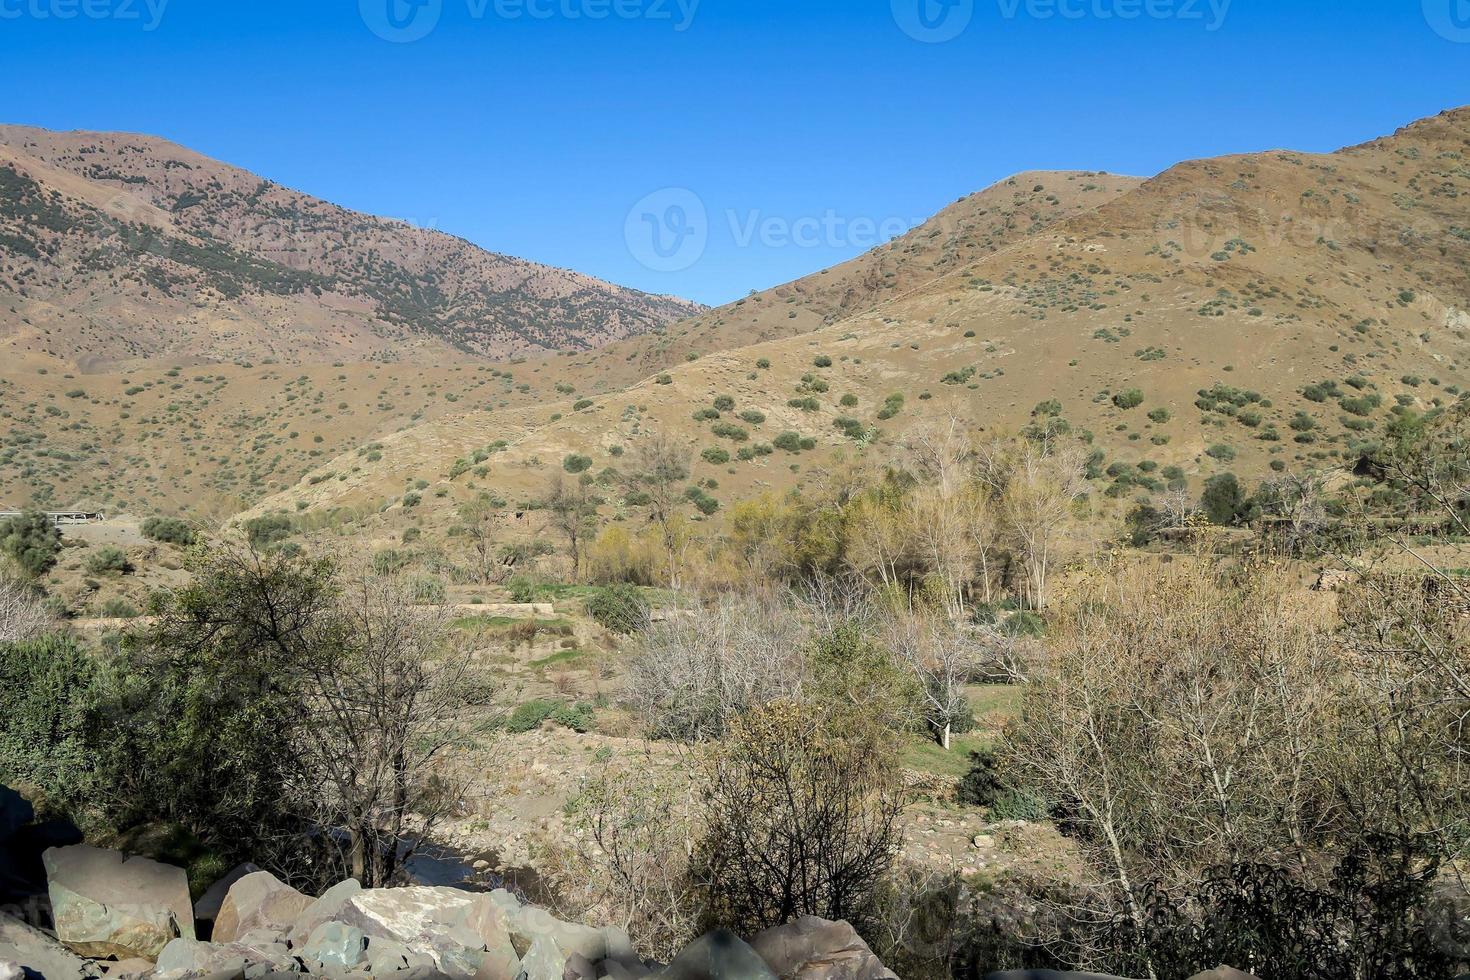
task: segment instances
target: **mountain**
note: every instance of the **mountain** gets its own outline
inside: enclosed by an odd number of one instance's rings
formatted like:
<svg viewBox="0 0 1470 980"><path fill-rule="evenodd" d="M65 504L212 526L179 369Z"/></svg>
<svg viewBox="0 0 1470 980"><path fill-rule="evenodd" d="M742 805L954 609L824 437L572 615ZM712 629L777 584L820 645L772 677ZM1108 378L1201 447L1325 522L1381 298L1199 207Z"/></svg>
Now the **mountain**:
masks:
<svg viewBox="0 0 1470 980"><path fill-rule="evenodd" d="M317 511L349 504L385 509L381 521L451 522L453 502L487 491L511 500L533 500L569 453L587 455L593 472L618 465L622 449L658 428L711 455L693 474L723 503L825 479L836 455L889 454L914 426L957 416L977 432L1016 432L1039 414L1061 417L1102 451L1098 487L1119 498L1174 485L1197 493L1204 478L1229 469L1251 478L1269 471L1350 464L1395 411L1424 411L1470 388L1470 112L1462 108L1408 126L1388 137L1326 155L1276 151L1186 162L1144 182L1071 175L1028 176L983 193L993 198L1023 192L1075 202L1053 220L988 222L957 235L915 233L838 270L767 292L643 338L596 352L534 361L516 373L560 401L524 400L426 422L383 439L371 466L351 455L324 462L301 484L255 508ZM435 495L409 516L393 504L420 482ZM812 451L772 449L783 431L813 440ZM1061 188L1086 180L1099 188L1067 199ZM636 517L636 509L613 501L606 517ZM713 407L723 395L735 408Z"/></svg>
<svg viewBox="0 0 1470 980"><path fill-rule="evenodd" d="M156 138L112 133L62 133L0 125L0 345L16 363L58 358L88 372L143 366L148 360L194 363L273 359L291 362L417 360L429 363L455 353L501 359L549 350L588 349L650 331L703 309L697 304L610 285L582 275L490 252L446 234L347 210Z"/></svg>

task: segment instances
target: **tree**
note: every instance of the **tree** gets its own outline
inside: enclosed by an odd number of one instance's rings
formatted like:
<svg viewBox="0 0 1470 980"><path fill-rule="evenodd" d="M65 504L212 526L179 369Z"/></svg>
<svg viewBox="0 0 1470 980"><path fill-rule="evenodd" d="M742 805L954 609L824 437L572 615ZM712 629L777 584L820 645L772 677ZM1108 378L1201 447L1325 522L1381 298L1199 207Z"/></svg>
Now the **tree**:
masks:
<svg viewBox="0 0 1470 980"><path fill-rule="evenodd" d="M20 570L31 577L41 577L56 564L56 557L62 548L60 532L46 515L33 511L27 511L19 516L0 521L0 551L9 556Z"/></svg>
<svg viewBox="0 0 1470 980"><path fill-rule="evenodd" d="M1088 493L1085 459L1080 447L1075 445L1039 445L1023 441L1014 445L1006 461L1001 505L1006 524L1019 543L1019 549L1027 570L1027 596L1033 609L1044 610L1047 604L1049 579L1062 549L1064 532L1073 519L1073 505Z"/></svg>
<svg viewBox="0 0 1470 980"><path fill-rule="evenodd" d="M784 923L804 914L851 922L861 930L871 922L878 885L887 878L902 838L899 822L906 803L893 733L852 708L774 702L734 719L728 737L709 752L702 766L703 808L707 830L696 861L697 876L709 891L711 920L745 934Z"/></svg>
<svg viewBox="0 0 1470 980"><path fill-rule="evenodd" d="M680 555L685 543L685 529L677 509L684 498L681 486L689 478L691 454L688 448L674 441L659 430L651 433L635 448L635 467L626 478L627 488L648 506L651 522L658 527L667 559L670 586L679 587Z"/></svg>
<svg viewBox="0 0 1470 980"><path fill-rule="evenodd" d="M972 681L984 657L983 645L948 620L918 609L899 613L891 619L888 630L888 644L900 661L910 671L922 693L925 719L940 745L948 752L955 723L970 716L970 707L965 688Z"/></svg>
<svg viewBox="0 0 1470 980"><path fill-rule="evenodd" d="M474 571L479 581L484 584L495 584L501 581L509 574L510 568L505 562L500 560L498 550L499 536L497 522L499 511L486 495L461 505L459 511L463 535L469 544L474 563Z"/></svg>
<svg viewBox="0 0 1470 980"><path fill-rule="evenodd" d="M392 577L343 574L333 562L281 553L221 550L199 558L192 583L161 600L158 618L134 644L134 684L121 708L142 719L135 751L142 799L159 801L204 838L252 850L256 858L327 883L351 875L366 884L386 885L452 801L455 784L436 763L447 748L487 721L482 713L493 691L475 669L468 651L454 643L447 609L417 606Z"/></svg>
<svg viewBox="0 0 1470 980"><path fill-rule="evenodd" d="M580 578L583 546L586 541L595 537L597 532L597 513L598 501L591 491L592 480L588 477L564 478L562 474L554 474L545 502L552 526L566 538L573 565L573 578Z"/></svg>
<svg viewBox="0 0 1470 980"><path fill-rule="evenodd" d="M1211 477L1206 481L1200 504L1208 520L1214 524L1227 527L1237 525L1248 517L1249 507L1243 490L1236 476L1228 472Z"/></svg>

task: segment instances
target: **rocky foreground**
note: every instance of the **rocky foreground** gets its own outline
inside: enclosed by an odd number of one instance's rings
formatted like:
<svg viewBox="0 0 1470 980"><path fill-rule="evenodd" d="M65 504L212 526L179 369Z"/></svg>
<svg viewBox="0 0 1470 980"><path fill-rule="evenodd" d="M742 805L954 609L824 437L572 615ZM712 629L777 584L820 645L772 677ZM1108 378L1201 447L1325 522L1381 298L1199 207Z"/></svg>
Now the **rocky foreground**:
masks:
<svg viewBox="0 0 1470 980"><path fill-rule="evenodd" d="M763 932L747 942L723 930L703 936L667 965L642 961L625 931L565 922L503 890L480 894L449 887L366 889L350 879L315 897L299 892L270 873L247 865L237 869L193 903L183 869L82 844L46 850L44 860L54 934L10 916L0 917L0 980L37 976L52 980L185 980L189 978L258 978L306 975L357 980L384 975L409 980L635 980L642 978L749 980L897 980L847 924L807 918Z"/></svg>

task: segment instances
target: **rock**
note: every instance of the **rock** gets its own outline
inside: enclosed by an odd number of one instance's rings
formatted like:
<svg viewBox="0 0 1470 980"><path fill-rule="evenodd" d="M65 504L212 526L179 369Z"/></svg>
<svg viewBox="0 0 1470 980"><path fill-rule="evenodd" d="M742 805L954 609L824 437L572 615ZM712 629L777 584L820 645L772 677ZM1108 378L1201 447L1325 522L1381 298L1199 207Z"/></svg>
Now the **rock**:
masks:
<svg viewBox="0 0 1470 980"><path fill-rule="evenodd" d="M1038 969L1039 970L1020 970L997 972L988 974L984 980L1122 980L1122 978L1106 975Z"/></svg>
<svg viewBox="0 0 1470 980"><path fill-rule="evenodd" d="M51 980L83 980L93 974L85 962L46 934L12 917L0 913L0 960L15 965L27 975L39 976Z"/></svg>
<svg viewBox="0 0 1470 980"><path fill-rule="evenodd" d="M126 858L121 853L82 845L48 849L43 857L58 938L76 953L90 957L155 958L166 944L176 938L194 939L194 924L186 874L183 870L140 857Z"/></svg>
<svg viewBox="0 0 1470 980"><path fill-rule="evenodd" d="M526 980L564 980L568 961L567 956L549 936L543 935L537 937L521 959L521 967Z"/></svg>
<svg viewBox="0 0 1470 980"><path fill-rule="evenodd" d="M8 960L0 960L0 980L26 980L26 973L19 963Z"/></svg>
<svg viewBox="0 0 1470 980"><path fill-rule="evenodd" d="M509 966L518 958L499 905L489 896L446 887L411 887L407 888L366 890L347 898L336 918L361 929L369 938L378 937L402 942L412 951L430 954L437 970L454 975L476 976L487 960ZM481 957L460 956L462 950L487 954ZM443 940L451 935L455 937L449 944Z"/></svg>
<svg viewBox="0 0 1470 980"><path fill-rule="evenodd" d="M653 971L640 962L636 963L626 963L610 960L599 965L602 977L606 980L643 980L651 975Z"/></svg>
<svg viewBox="0 0 1470 980"><path fill-rule="evenodd" d="M307 964L319 964L328 970L352 971L366 960L367 938L359 928L342 923L329 921L321 924L314 929L299 950L299 955ZM313 966L313 972L320 972Z"/></svg>
<svg viewBox="0 0 1470 980"><path fill-rule="evenodd" d="M110 980L141 980L152 975L155 970L155 964L150 961L136 958L118 961L104 962L100 964L105 975Z"/></svg>
<svg viewBox="0 0 1470 980"><path fill-rule="evenodd" d="M261 870L249 862L236 867L210 886L194 905L194 917L197 925L203 921L213 922L217 917L230 888L243 877Z"/></svg>
<svg viewBox="0 0 1470 980"><path fill-rule="evenodd" d="M218 944L229 944L254 931L263 931L284 938L291 930L299 916L312 904L312 899L286 884L267 871L258 871L244 875L231 885L215 919L212 940Z"/></svg>
<svg viewBox="0 0 1470 980"><path fill-rule="evenodd" d="M726 930L717 930L702 937L689 946L668 966L653 976L661 980L779 980L753 948Z"/></svg>
<svg viewBox="0 0 1470 980"><path fill-rule="evenodd" d="M323 923L332 920L337 916L347 899L364 890L356 879L349 879L331 887L314 901L299 915L290 932L290 938L294 946L304 943L314 929Z"/></svg>
<svg viewBox="0 0 1470 980"><path fill-rule="evenodd" d="M548 939L564 954L578 954L595 963L608 958L612 952L611 946L632 949L625 934L618 934L616 930L601 929L579 924L567 923L557 919L544 909L523 905L518 911L507 918L506 922L517 951L524 954L540 938Z"/></svg>
<svg viewBox="0 0 1470 980"><path fill-rule="evenodd" d="M572 954L567 960L564 969L563 980L599 980L597 970L590 961L578 954Z"/></svg>
<svg viewBox="0 0 1470 980"><path fill-rule="evenodd" d="M1226 965L1222 965L1214 969L1194 975L1190 980L1258 980L1253 976Z"/></svg>
<svg viewBox="0 0 1470 980"><path fill-rule="evenodd" d="M411 952L404 944L390 939L369 937L367 941L366 958L366 970L374 977L409 969Z"/></svg>
<svg viewBox="0 0 1470 980"><path fill-rule="evenodd" d="M153 980L182 980L187 977L202 977L206 978L231 977L255 980L274 974L288 974L299 972L299 965L282 944L273 944L257 947L239 943L218 944L177 938L168 944L159 955Z"/></svg>
<svg viewBox="0 0 1470 980"><path fill-rule="evenodd" d="M897 975L887 969L847 922L832 922L808 916L782 926L767 929L752 939L750 945L782 980L898 980Z"/></svg>

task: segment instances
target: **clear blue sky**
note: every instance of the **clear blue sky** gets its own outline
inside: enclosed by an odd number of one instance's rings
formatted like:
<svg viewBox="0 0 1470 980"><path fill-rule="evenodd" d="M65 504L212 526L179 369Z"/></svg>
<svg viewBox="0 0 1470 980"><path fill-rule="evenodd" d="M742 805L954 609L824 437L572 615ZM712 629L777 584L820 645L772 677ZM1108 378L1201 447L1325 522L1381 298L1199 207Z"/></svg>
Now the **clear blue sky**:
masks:
<svg viewBox="0 0 1470 980"><path fill-rule="evenodd" d="M1410 120L1470 101L1470 0L1197 0L697 0L643 0L0 0L0 119L29 125L154 133L346 206L435 226L495 250L577 269L612 281L718 303L840 261L872 245L872 225L910 223L1019 169L1080 168L1149 175L1185 158L1278 147L1325 151L1381 135ZM652 227L664 236L695 229L706 244L662 260L637 242ZM671 212L670 202L702 207L706 226L694 229L698 214ZM803 244L782 237L789 224Z"/></svg>

